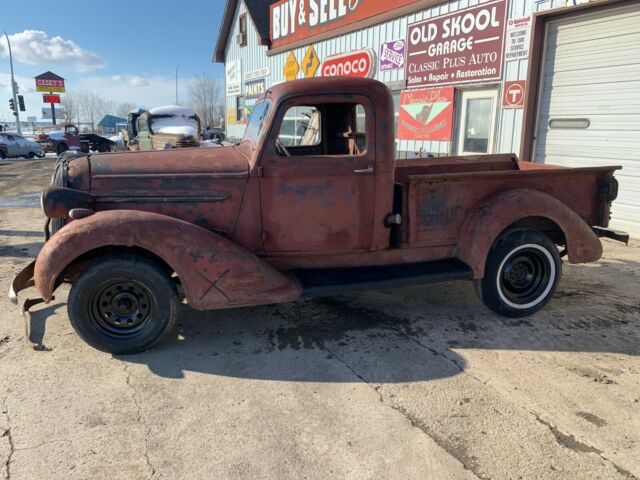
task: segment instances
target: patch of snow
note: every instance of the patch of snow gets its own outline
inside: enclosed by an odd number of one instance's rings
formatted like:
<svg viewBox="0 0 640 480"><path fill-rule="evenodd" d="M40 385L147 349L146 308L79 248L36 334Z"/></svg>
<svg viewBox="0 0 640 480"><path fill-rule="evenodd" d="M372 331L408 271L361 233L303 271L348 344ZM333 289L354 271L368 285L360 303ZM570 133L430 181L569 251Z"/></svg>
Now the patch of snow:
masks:
<svg viewBox="0 0 640 480"><path fill-rule="evenodd" d="M197 136L198 132L198 125L195 119L183 117L169 117L165 118L151 118L151 128L154 133L159 134L177 134L189 136Z"/></svg>
<svg viewBox="0 0 640 480"><path fill-rule="evenodd" d="M195 113L191 108L182 106L174 105L168 105L164 106L156 107L148 111L153 115L163 115L182 116L187 117L196 115Z"/></svg>
<svg viewBox="0 0 640 480"><path fill-rule="evenodd" d="M120 132L120 134L113 136L109 137L109 140L115 143L120 146L123 146L124 144L124 140L122 135Z"/></svg>
<svg viewBox="0 0 640 480"><path fill-rule="evenodd" d="M211 140L205 140L199 142L199 146L205 148L221 147L222 145L221 146L218 142Z"/></svg>

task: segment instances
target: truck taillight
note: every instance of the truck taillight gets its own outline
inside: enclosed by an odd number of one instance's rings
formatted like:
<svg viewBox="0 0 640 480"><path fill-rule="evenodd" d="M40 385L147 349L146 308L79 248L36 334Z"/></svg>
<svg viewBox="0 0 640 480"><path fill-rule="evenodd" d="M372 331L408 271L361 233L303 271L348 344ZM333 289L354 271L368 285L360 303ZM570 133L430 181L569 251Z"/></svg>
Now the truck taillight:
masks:
<svg viewBox="0 0 640 480"><path fill-rule="evenodd" d="M617 198L618 194L618 182L613 176L606 181L601 184L600 190L604 200L609 203L613 202Z"/></svg>

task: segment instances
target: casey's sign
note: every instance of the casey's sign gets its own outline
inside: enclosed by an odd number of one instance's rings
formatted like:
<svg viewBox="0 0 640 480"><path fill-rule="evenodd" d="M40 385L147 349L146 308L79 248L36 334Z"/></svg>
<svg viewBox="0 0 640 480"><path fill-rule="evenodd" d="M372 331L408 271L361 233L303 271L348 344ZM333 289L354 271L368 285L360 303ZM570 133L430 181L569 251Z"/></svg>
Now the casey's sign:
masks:
<svg viewBox="0 0 640 480"><path fill-rule="evenodd" d="M384 1L376 0L280 0L270 6L270 32L271 48L275 48L313 37L319 34L352 24L413 3L416 0L388 0Z"/></svg>

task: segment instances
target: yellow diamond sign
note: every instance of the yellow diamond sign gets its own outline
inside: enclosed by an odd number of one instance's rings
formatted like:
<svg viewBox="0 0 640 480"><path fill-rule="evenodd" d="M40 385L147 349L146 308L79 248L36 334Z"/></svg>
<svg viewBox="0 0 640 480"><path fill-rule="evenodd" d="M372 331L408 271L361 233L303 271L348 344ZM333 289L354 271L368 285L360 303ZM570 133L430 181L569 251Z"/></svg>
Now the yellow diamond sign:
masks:
<svg viewBox="0 0 640 480"><path fill-rule="evenodd" d="M283 72L285 77L288 81L294 80L297 76L300 69L298 62L293 52L289 52L289 54L285 63Z"/></svg>
<svg viewBox="0 0 640 480"><path fill-rule="evenodd" d="M320 62L313 46L309 46L301 63L303 72L305 77L311 77L315 76L315 74L320 64Z"/></svg>

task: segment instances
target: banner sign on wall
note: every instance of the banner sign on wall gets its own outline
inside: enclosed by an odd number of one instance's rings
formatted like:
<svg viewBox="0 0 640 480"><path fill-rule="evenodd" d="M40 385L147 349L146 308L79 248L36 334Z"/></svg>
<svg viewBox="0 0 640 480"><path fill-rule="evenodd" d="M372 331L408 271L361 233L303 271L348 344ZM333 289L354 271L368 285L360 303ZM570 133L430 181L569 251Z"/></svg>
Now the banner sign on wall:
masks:
<svg viewBox="0 0 640 480"><path fill-rule="evenodd" d="M326 57L321 66L321 76L338 76L361 77L373 77L375 64L375 55L373 51L369 49L355 51Z"/></svg>
<svg viewBox="0 0 640 480"><path fill-rule="evenodd" d="M398 69L404 67L405 61L405 40L401 39L399 40L391 41L382 43L380 47L380 71L391 70Z"/></svg>
<svg viewBox="0 0 640 480"><path fill-rule="evenodd" d="M507 25L507 30L505 52L505 61L523 59L528 58L531 30L531 25L532 17L530 16L516 19L509 19Z"/></svg>
<svg viewBox="0 0 640 480"><path fill-rule="evenodd" d="M445 15L410 24L407 31L408 55L406 71L407 83L409 87L479 82L499 80L502 74L504 35L506 24L506 0L496 0Z"/></svg>
<svg viewBox="0 0 640 480"><path fill-rule="evenodd" d="M396 9L414 3L415 0L386 0L382 1L368 0L280 0L270 6L270 32L271 48L277 48L284 45L288 45L298 41L310 39L320 34L358 22Z"/></svg>
<svg viewBox="0 0 640 480"><path fill-rule="evenodd" d="M452 140L454 91L454 87L408 90L401 92L399 113L397 138L401 140L448 141Z"/></svg>
<svg viewBox="0 0 640 480"><path fill-rule="evenodd" d="M241 94L241 63L240 59L236 59L238 60L228 61L225 66L225 72L226 94L228 96L236 96Z"/></svg>

